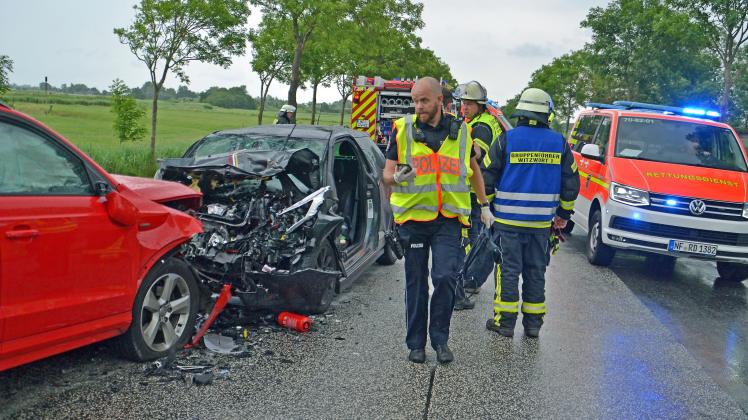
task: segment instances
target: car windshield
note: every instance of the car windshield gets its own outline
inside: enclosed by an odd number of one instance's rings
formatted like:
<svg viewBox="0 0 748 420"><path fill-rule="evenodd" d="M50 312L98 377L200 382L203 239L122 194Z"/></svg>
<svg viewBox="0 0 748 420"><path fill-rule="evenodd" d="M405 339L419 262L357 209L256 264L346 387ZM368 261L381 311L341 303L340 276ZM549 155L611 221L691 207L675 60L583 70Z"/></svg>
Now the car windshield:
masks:
<svg viewBox="0 0 748 420"><path fill-rule="evenodd" d="M729 129L710 125L690 122L638 117L621 117L619 121L615 155L624 158L662 162L745 172L747 170L745 160L736 138Z"/></svg>
<svg viewBox="0 0 748 420"><path fill-rule="evenodd" d="M239 134L218 133L207 136L192 152L192 156L197 158L223 154L234 152L241 150L253 150L272 151L291 150L305 148L309 148L319 156L323 156L327 142L323 139L312 139L290 138L283 136L262 135L254 134Z"/></svg>

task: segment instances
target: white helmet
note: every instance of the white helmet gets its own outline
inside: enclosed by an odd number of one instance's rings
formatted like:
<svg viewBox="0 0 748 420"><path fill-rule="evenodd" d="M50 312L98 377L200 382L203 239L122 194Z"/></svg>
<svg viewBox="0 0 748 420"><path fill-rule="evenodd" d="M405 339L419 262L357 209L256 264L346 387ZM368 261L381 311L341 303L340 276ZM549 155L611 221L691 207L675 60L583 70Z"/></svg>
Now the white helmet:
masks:
<svg viewBox="0 0 748 420"><path fill-rule="evenodd" d="M475 101L480 104L485 104L487 100L487 91L478 81L472 81L465 84L460 99L465 100L471 100Z"/></svg>
<svg viewBox="0 0 748 420"><path fill-rule="evenodd" d="M540 121L546 123L550 123L549 118L553 114L554 108L553 102L551 96L546 92L540 89L534 88L527 88L521 95L515 110L510 118L524 117Z"/></svg>
<svg viewBox="0 0 748 420"><path fill-rule="evenodd" d="M296 111L296 107L293 107L295 106L288 104L286 104L282 106L280 110L282 112L288 112L295 113Z"/></svg>

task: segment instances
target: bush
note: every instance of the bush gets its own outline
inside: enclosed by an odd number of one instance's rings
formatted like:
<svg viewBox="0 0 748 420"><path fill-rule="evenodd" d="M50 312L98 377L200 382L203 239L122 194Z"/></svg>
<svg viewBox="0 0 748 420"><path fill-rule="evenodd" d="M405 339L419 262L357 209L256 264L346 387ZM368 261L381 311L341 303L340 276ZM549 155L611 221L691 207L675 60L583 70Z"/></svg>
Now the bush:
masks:
<svg viewBox="0 0 748 420"><path fill-rule="evenodd" d="M112 111L115 115L113 126L117 137L120 142L133 141L139 140L144 138L146 134L146 130L143 124L143 119L145 115L145 110L139 106L134 98L130 94L130 90L121 79L115 79L110 88L112 92Z"/></svg>

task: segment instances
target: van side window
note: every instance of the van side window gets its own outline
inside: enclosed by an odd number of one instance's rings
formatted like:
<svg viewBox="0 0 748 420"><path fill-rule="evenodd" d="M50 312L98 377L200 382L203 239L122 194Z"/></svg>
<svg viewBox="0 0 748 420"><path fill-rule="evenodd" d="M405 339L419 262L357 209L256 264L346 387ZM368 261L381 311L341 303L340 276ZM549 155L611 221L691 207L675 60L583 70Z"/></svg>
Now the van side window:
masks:
<svg viewBox="0 0 748 420"><path fill-rule="evenodd" d="M599 145L601 152L601 156L605 156L609 140L610 135L611 123L611 119L607 117L604 117L601 122L594 140L593 143Z"/></svg>
<svg viewBox="0 0 748 420"><path fill-rule="evenodd" d="M572 133L572 138L577 141L573 150L579 152L584 145L590 143L592 140L602 117L589 115L585 115L580 117L576 127Z"/></svg>

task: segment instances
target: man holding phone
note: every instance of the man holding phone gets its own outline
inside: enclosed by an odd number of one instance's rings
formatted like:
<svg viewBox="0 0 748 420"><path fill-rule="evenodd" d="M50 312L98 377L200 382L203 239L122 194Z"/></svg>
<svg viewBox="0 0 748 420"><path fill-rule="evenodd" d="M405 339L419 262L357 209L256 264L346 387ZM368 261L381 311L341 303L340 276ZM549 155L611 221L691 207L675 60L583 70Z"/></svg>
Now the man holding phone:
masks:
<svg viewBox="0 0 748 420"><path fill-rule="evenodd" d="M488 227L495 220L489 209L482 177L475 155L469 129L460 119L442 112L442 87L435 78L427 77L417 80L411 91L416 113L399 119L394 124L394 128L386 154L384 181L393 187L390 202L399 231L405 254L407 344L410 362L424 363L427 329L439 363L449 363L455 358L447 345L451 318L454 305L457 274L464 255L461 245L461 229L470 225L470 185L476 192L481 207L481 221ZM429 309L429 252L432 257L431 277L434 289Z"/></svg>

